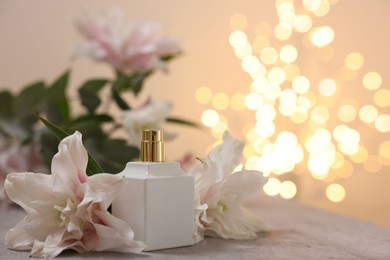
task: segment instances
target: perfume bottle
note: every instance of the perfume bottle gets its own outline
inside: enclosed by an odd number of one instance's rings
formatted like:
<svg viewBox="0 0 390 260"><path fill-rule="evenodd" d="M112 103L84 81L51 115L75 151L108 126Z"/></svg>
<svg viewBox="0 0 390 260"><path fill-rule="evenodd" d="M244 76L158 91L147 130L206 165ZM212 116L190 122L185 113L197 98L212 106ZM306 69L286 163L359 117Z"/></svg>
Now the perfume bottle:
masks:
<svg viewBox="0 0 390 260"><path fill-rule="evenodd" d="M124 176L124 183L116 198L112 204L112 211L113 215L127 222L134 231L135 240L143 241L147 246L145 251L186 246L193 245L194 217L194 180L193 176L187 175L181 168L179 163L175 162L164 162L164 149L163 134L161 131L149 130L144 130L142 134L141 149L141 162L128 162L124 170L119 174Z"/></svg>

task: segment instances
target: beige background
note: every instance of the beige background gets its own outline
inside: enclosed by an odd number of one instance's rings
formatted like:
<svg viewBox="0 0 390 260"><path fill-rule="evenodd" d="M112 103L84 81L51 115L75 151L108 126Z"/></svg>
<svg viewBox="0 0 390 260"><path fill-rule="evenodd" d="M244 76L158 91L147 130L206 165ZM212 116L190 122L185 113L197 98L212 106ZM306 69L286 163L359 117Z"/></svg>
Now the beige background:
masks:
<svg viewBox="0 0 390 260"><path fill-rule="evenodd" d="M74 26L74 19L84 12L97 13L113 6L122 8L131 19L151 18L165 24L165 31L179 40L185 52L184 56L171 63L169 74L157 73L147 84L139 102L146 99L148 95L161 99L172 99L175 104L173 114L199 121L201 113L210 106L198 104L194 97L195 90L201 86L208 86L215 92L222 91L230 95L238 91L247 92L251 79L241 68L240 62L235 56L228 40L231 29L229 23L231 15L241 13L248 17L248 34L253 34L255 25L264 20L273 25L278 23L273 0L252 0L236 1L232 0L194 1L169 0L165 1L150 0L136 1L106 1L98 0L78 1L74 0L62 1L40 0L32 1L10 0L0 0L0 87L16 91L22 86L34 80L43 79L50 81L57 77L65 68L72 67L71 89L69 95L74 96L74 90L85 78L111 76L111 71L107 66L95 63L87 59L71 61L70 57L73 47L81 40ZM366 59L363 71L375 70L383 76L383 88L389 88L390 76L390 33L389 24L390 2L386 0L365 1L361 0L340 0L331 10L327 16L318 19L315 23L332 26L336 33L336 39L332 45L336 51L334 59L324 68L330 70L342 64L344 56L352 51L360 51ZM320 184L302 180L301 184L306 185L305 190L298 198L305 203L364 219L380 224L390 226L390 167L384 167L379 173L366 173L362 167L356 167L353 177L342 181L347 191L347 198L341 203L336 204L328 202L316 193ZM185 128L171 128L180 133L179 137L168 145L167 153L175 159L188 151L200 156L204 156L207 146L215 141L208 129L202 131ZM245 122L254 121L253 113L228 111L226 115L230 123L230 129L235 137L243 139L241 127ZM357 87L343 93L344 97L356 96L363 102L372 103L372 97ZM390 138L388 134L368 133L365 142L371 144L374 151L379 142Z"/></svg>

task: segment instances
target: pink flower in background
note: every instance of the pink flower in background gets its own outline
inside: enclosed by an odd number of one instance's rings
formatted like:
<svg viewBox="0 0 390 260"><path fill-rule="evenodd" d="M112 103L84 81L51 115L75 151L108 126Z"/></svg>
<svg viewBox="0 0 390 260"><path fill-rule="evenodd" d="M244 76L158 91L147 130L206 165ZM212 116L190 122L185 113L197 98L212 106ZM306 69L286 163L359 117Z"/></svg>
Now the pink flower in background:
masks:
<svg viewBox="0 0 390 260"><path fill-rule="evenodd" d="M162 101L150 100L143 106L137 109L130 110L122 112L122 122L124 129L128 132L129 136L129 143L135 146L139 146L141 141L142 130L147 129L161 129L161 124L163 124L168 118L172 108L172 102L163 100ZM164 139L169 140L173 139L176 135L167 131L164 131Z"/></svg>
<svg viewBox="0 0 390 260"><path fill-rule="evenodd" d="M157 69L165 69L165 63L161 58L178 54L180 50L175 40L169 37L162 35L160 25L154 22L147 21L134 23L129 22L122 11L115 9L111 9L106 13L99 17L92 18L87 15L78 21L78 27L80 32L86 41L76 50L76 54L89 56L94 59L108 63L120 72L127 73L142 72Z"/></svg>
<svg viewBox="0 0 390 260"><path fill-rule="evenodd" d="M197 161L195 156L191 153L187 153L179 160L177 161L179 162L182 169L186 172L187 172L194 167L194 165L199 161Z"/></svg>
<svg viewBox="0 0 390 260"><path fill-rule="evenodd" d="M7 174L11 172L23 172L29 170L43 172L47 171L40 154L39 149L36 144L22 145L18 142L3 138L0 137L0 206L8 206L11 202L6 195L3 188L3 184Z"/></svg>
<svg viewBox="0 0 390 260"><path fill-rule="evenodd" d="M243 143L237 140L232 139L228 132L224 132L223 143L212 150L206 158L201 160L202 163L194 167L189 173L195 177L195 220L197 227L194 237L196 242L202 241L205 235L210 236L228 239L252 239L257 237L256 232L264 230L264 226L257 216L254 215L250 208L246 208L243 204L250 198L258 192L265 183L266 179L260 172L243 170L235 172L233 171L239 164L242 158Z"/></svg>
<svg viewBox="0 0 390 260"><path fill-rule="evenodd" d="M27 212L27 216L13 228L8 231L5 238L6 246L12 249L20 249L31 248L31 256L38 257L55 257L64 250L71 249L81 252L94 251L139 252L145 247L144 243L133 240L135 234L126 223L110 214L107 209L112 202L122 182L122 176L107 174L96 174L89 178L86 174L86 168L88 160L88 155L82 143L81 134L77 132L62 140L59 146L59 150L52 160L51 175L29 172L8 174L5 183L5 189L10 199L19 205Z"/></svg>

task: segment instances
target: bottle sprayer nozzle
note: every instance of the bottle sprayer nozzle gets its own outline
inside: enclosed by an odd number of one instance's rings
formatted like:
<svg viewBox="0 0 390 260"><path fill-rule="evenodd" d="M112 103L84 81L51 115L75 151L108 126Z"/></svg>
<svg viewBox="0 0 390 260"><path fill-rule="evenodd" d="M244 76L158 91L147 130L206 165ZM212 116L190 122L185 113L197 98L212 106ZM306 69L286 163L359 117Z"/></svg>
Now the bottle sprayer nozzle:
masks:
<svg viewBox="0 0 390 260"><path fill-rule="evenodd" d="M163 162L164 160L164 148L163 135L162 131L156 130L143 130L142 134L141 149L141 160L145 162Z"/></svg>

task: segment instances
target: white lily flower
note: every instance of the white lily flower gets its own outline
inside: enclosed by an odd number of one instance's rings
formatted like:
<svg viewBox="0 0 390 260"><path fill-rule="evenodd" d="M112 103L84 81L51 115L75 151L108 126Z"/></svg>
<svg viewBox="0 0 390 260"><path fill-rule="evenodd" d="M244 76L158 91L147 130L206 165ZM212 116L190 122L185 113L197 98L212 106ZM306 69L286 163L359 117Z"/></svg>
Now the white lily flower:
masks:
<svg viewBox="0 0 390 260"><path fill-rule="evenodd" d="M242 159L243 143L237 140L232 139L228 132L224 132L223 143L210 152L206 158L201 160L202 163L194 167L189 173L195 177L195 221L197 225L197 229L194 236L196 242L203 240L204 236L220 237L227 239L252 239L257 237L256 233L265 228L261 221L253 214L250 208L244 207L244 203L250 198L258 192L265 183L266 179L260 172L243 170L238 172L233 172Z"/></svg>
<svg viewBox="0 0 390 260"><path fill-rule="evenodd" d="M82 136L78 131L73 134L63 139L59 145L59 152L53 157L51 171L51 175L29 172L8 174L5 183L5 189L10 199L19 205L27 212L27 216L13 228L7 232L5 240L7 247L16 250L20 249L31 248L31 256L38 257L55 257L66 249L72 249L81 253L91 251L141 252L145 246L142 242L134 241L134 234L132 230L126 223L112 215L107 211L122 183L122 177L109 174L97 174L89 177L85 174L88 161L88 154L82 143Z"/></svg>
<svg viewBox="0 0 390 260"><path fill-rule="evenodd" d="M172 108L172 102L163 100L157 101L151 100L145 105L140 108L126 111L122 113L122 122L123 126L129 135L129 142L131 145L138 146L140 145L142 135L142 131L146 129L161 129L161 124L165 122L167 118L168 118ZM176 135L168 132L164 130L164 139L169 140L173 139Z"/></svg>
<svg viewBox="0 0 390 260"><path fill-rule="evenodd" d="M161 58L179 54L181 50L179 48L176 40L162 34L161 25L155 22L149 21L141 21L132 23L126 19L123 10L115 9L111 9L99 16L93 17L89 15L85 15L77 21L78 28L85 41L77 48L75 52L78 56L83 55L88 56L96 60L108 63L116 69L124 73L130 73L143 72L156 69L166 69L166 62Z"/></svg>

